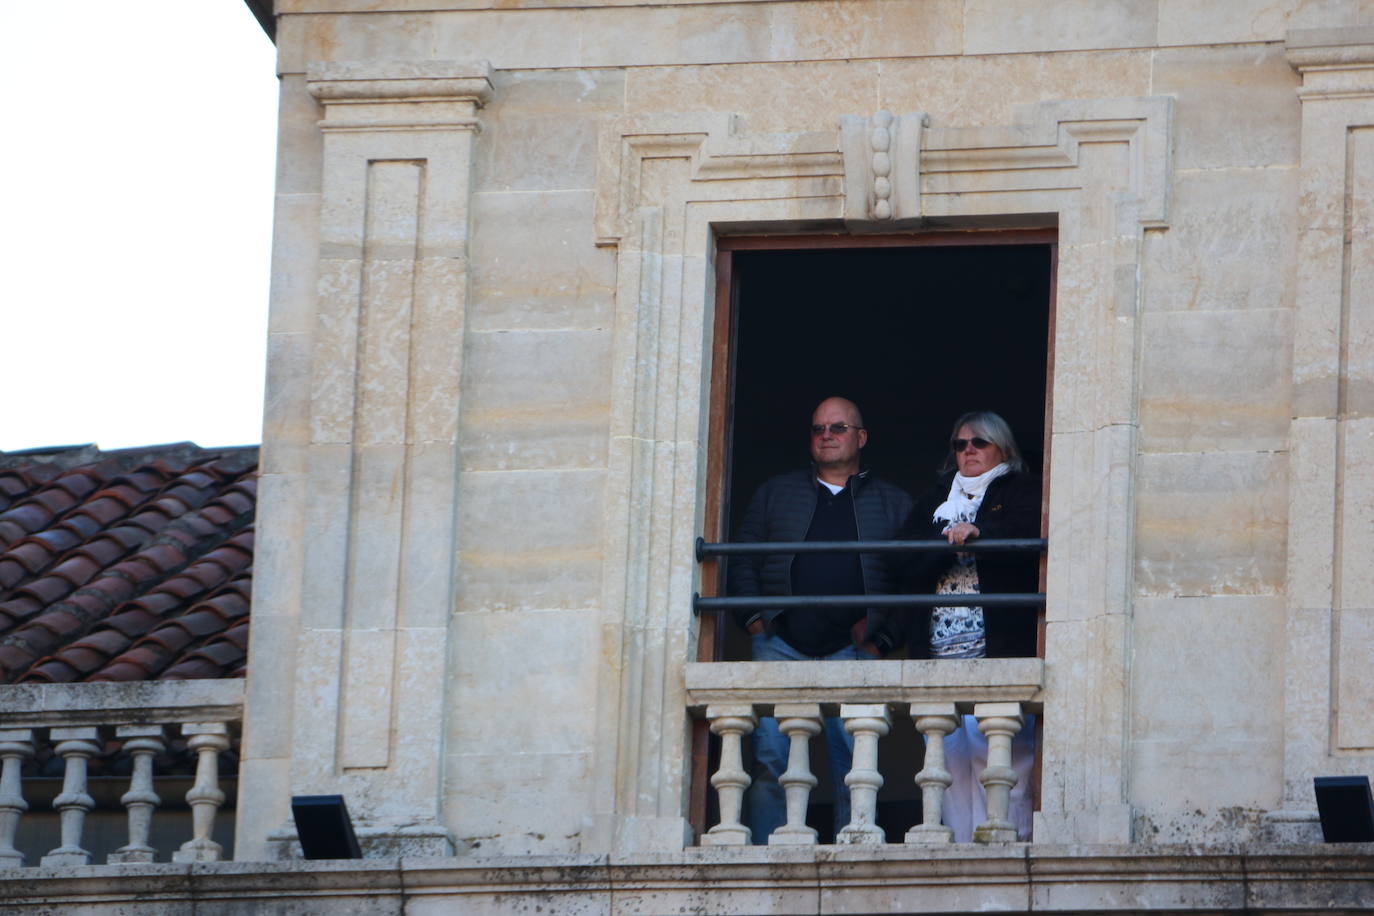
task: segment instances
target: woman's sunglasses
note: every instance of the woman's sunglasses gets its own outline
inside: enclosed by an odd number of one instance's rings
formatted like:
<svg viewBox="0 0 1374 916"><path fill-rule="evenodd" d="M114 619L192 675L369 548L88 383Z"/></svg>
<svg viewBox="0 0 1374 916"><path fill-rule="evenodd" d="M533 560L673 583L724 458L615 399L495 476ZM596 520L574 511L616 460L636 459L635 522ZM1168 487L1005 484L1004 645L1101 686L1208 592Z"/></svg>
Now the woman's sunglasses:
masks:
<svg viewBox="0 0 1374 916"><path fill-rule="evenodd" d="M959 453L965 451L970 444L976 449L983 449L993 444L988 440L978 437L974 437L970 439L958 438L951 440L951 448L954 453Z"/></svg>

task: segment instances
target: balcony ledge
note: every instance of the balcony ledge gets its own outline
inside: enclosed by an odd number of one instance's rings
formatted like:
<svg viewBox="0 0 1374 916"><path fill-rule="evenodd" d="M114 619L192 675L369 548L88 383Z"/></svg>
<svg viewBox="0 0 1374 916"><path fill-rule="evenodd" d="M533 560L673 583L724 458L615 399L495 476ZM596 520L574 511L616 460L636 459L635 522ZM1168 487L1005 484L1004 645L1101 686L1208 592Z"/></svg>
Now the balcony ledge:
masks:
<svg viewBox="0 0 1374 916"><path fill-rule="evenodd" d="M244 679L226 679L56 684L25 684L0 686L0 729L71 727L125 723L162 724L192 721L225 721L241 719L244 694Z"/></svg>
<svg viewBox="0 0 1374 916"><path fill-rule="evenodd" d="M1044 660L1037 657L969 660L882 660L870 661L689 663L685 675L688 705L695 710L710 704L743 703L767 704L779 702L836 704L840 703L1021 702L1031 711L1038 711L1044 688Z"/></svg>
<svg viewBox="0 0 1374 916"><path fill-rule="evenodd" d="M123 912L152 912L190 903L214 907L216 912L248 912L267 903L299 913L328 913L345 905L373 912L399 912L423 897L427 903L505 912L542 906L546 912L704 912L793 913L1046 911L1051 912L1349 912L1374 910L1374 844L1225 848L1104 846L1090 847L1044 846L913 848L903 847L695 848L672 854L613 856L580 855L519 858L372 859L355 862L228 863L27 869L0 877L0 896L11 906L58 914L87 911L92 903Z"/></svg>

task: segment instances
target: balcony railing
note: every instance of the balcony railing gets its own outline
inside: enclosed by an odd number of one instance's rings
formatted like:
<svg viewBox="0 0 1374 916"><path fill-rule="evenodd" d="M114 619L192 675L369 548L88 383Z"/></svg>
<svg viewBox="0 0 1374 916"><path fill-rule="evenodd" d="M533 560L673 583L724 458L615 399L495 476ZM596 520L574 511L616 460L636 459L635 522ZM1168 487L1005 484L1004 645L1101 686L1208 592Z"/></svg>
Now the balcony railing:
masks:
<svg viewBox="0 0 1374 916"><path fill-rule="evenodd" d="M709 781L718 794L719 821L702 836L703 845L743 845L754 839L741 818L744 796L751 780L744 766L744 741L763 716L773 716L791 743L787 769L780 779L786 797L787 822L766 839L770 845L816 844L816 833L804 824L811 790L818 783L809 759L809 738L821 731L825 717L838 716L854 739L853 764L844 781L850 791L851 819L836 835L837 843L868 844L888 842L876 821L878 793L885 779L878 769L879 741L890 733L896 716L909 717L925 746L919 770L904 775L919 787L922 817L902 837L907 844L951 843L954 834L944 821L944 794L952 779L944 764L944 740L970 714L988 740L987 763L979 777L987 796L987 819L973 831L977 843L1016 842L1018 832L1009 817L1010 796L1017 779L1011 756L1012 739L1026 724L1028 715L1042 712L1044 661L1036 657L969 660L889 660L845 663L780 662L694 663L686 668L689 714L706 720L720 742L720 765ZM1043 593L1007 594L694 597L694 612L768 608L979 606L992 609L1044 603ZM982 540L954 548L942 541L890 541L711 543L697 539L697 559L746 554L1045 551L1045 539Z"/></svg>
<svg viewBox="0 0 1374 916"><path fill-rule="evenodd" d="M49 753L62 760L62 787L51 803L60 818L61 843L32 865L67 866L92 864L93 856L83 839L89 813L96 807L89 775L90 759L113 752L126 754L132 759L127 791L119 798L127 816L127 843L106 857L107 864L122 865L156 861L157 852L149 841L154 813L163 802L156 790L153 761L173 740L182 739L195 759L194 783L184 797L191 810L191 836L170 855L174 862L212 862L228 857L213 837L217 816L226 799L219 775L219 756L230 748L242 720L243 680L166 681L162 682L18 685L3 688L3 702L0 706L0 869L23 867L25 856L15 844L23 820L30 807L25 790L24 765L37 755Z"/></svg>
<svg viewBox="0 0 1374 916"><path fill-rule="evenodd" d="M698 562L723 556L821 553L928 553L1043 552L1048 540L1040 538L976 540L957 547L942 541L894 540L777 542L707 542L698 536L695 549ZM1044 593L984 593L963 595L910 594L903 595L747 596L713 597L693 596L693 613L742 609L779 608L874 607L878 608L975 606L988 607L1024 606L1044 603Z"/></svg>

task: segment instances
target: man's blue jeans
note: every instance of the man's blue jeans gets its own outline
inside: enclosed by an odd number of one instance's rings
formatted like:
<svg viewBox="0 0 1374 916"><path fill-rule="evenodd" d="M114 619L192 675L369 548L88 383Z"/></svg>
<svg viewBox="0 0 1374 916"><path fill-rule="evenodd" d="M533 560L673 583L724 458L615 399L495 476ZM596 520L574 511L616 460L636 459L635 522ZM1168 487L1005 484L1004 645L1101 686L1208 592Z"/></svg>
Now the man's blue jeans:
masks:
<svg viewBox="0 0 1374 916"><path fill-rule="evenodd" d="M752 737L754 760L752 780L746 799L749 824L754 844L767 845L769 834L786 822L785 792L778 779L786 771L790 748L790 739L780 731L776 718L761 718ZM853 739L838 718L826 718L824 732L835 794L835 829L836 833L850 821L850 796L844 780L852 765ZM852 645L820 659L801 653L777 635L751 635L751 656L754 661L873 660L874 656Z"/></svg>

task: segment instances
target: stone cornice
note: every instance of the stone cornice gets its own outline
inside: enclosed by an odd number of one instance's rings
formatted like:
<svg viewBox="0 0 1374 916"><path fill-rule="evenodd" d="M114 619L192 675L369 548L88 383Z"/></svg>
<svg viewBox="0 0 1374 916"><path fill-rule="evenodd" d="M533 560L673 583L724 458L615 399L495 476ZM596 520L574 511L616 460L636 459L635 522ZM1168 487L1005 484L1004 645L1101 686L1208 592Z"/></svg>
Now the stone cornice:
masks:
<svg viewBox="0 0 1374 916"><path fill-rule="evenodd" d="M1303 76L1303 85L1299 92L1301 98L1356 98L1374 95L1374 27L1341 29L1294 30L1288 34L1285 44L1286 54L1290 64Z"/></svg>
<svg viewBox="0 0 1374 916"><path fill-rule="evenodd" d="M475 113L492 97L491 69L487 61L465 62L441 61L396 61L356 63L342 62L312 64L307 71L307 90L325 106L326 116L319 124L323 130L428 130L478 127Z"/></svg>

